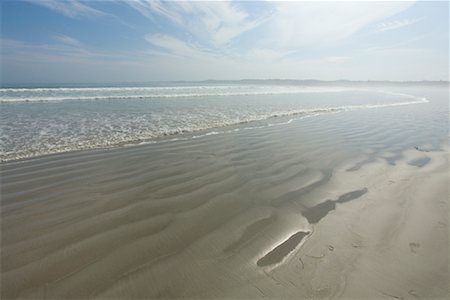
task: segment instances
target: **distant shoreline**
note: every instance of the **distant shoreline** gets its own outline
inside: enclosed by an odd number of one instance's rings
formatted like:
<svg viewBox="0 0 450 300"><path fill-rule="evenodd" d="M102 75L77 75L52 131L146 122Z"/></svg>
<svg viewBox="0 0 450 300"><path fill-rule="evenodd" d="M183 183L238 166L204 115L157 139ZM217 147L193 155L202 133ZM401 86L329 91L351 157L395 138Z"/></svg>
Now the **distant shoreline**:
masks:
<svg viewBox="0 0 450 300"><path fill-rule="evenodd" d="M427 80L421 81L411 81L367 80L322 80L310 79L306 80L286 79L251 79L229 80L223 80L207 79L209 80L191 81L185 81L181 80L171 81L159 81L137 82L115 82L81 83L56 83L58 82L40 83L33 82L25 83L0 83L0 88L46 88L69 87L127 87L156 86L188 85L193 84L215 84L219 85L224 84L252 84L257 85L261 84L270 85L288 85L311 86L333 86L337 85L356 86L387 86L400 86L419 85L434 86L438 85L449 86L450 82L441 80L439 81L431 81Z"/></svg>

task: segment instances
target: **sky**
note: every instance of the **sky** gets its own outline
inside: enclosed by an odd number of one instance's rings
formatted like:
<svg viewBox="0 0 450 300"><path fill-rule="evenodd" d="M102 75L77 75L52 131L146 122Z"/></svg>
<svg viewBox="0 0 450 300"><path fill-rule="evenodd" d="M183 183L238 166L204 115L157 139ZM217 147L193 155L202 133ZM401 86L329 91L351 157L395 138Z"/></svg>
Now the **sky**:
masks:
<svg viewBox="0 0 450 300"><path fill-rule="evenodd" d="M143 0L115 1L43 0L3 0L1 4L1 82L6 83L36 83L53 82L76 83L135 82L185 80L285 79L354 80L449 80L449 1L385 1L379 2L365 1L351 2L287 1L147 1Z"/></svg>

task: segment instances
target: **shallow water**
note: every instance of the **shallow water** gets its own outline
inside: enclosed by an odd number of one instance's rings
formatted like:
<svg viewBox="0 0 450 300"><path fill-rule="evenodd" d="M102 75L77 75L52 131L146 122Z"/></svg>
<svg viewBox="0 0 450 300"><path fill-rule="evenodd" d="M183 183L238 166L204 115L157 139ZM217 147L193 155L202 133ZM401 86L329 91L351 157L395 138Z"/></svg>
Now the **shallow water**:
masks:
<svg viewBox="0 0 450 300"><path fill-rule="evenodd" d="M389 90L385 88L362 88L323 86L317 87L300 86L240 85L230 85L135 87L56 88L0 88L1 114L1 142L0 158L4 161L55 153L94 148L101 148L153 142L165 137L197 132L192 138L229 132L227 126L245 123L246 125L232 130L238 130L285 124L301 118L347 111L376 109L384 107L428 104L428 100L424 96ZM283 120L279 117L290 117Z"/></svg>

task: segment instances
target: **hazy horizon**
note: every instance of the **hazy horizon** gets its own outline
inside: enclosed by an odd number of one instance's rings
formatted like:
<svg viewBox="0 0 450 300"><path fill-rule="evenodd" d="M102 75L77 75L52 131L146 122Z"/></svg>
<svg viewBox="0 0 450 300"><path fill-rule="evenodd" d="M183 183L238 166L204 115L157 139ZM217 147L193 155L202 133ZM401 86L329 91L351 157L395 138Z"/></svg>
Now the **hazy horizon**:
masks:
<svg viewBox="0 0 450 300"><path fill-rule="evenodd" d="M449 81L448 44L449 40L448 1L414 2L325 2L217 1L211 2L143 1L87 1L27 0L27 1L2 1L1 58L2 84L41 84L52 83L69 84L128 83L183 81L230 80L281 78L285 80L297 80L406 81Z"/></svg>
<svg viewBox="0 0 450 300"><path fill-rule="evenodd" d="M226 83L235 84L259 84L274 85L278 84L293 85L333 85L337 84L362 85L398 85L421 84L429 85L442 84L450 85L450 81L446 80L419 80L415 81L407 80L354 80L342 79L330 80L308 79L262 79L245 78L241 79L224 79L220 80L216 79L194 80L169 80L141 81L95 82L0 82L0 88L4 88L27 87L31 88L42 87L46 88L69 87L106 87L111 86L124 87L128 86L133 87L157 85L190 84L222 84Z"/></svg>

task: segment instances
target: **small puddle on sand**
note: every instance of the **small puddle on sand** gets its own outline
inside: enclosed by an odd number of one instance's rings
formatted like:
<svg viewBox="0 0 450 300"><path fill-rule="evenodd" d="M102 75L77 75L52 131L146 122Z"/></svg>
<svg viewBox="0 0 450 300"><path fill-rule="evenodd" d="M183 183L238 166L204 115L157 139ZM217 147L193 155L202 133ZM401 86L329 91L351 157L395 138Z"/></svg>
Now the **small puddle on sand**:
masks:
<svg viewBox="0 0 450 300"><path fill-rule="evenodd" d="M420 158L413 160L408 163L410 165L415 166L420 168L428 164L431 160L429 157L424 157Z"/></svg>
<svg viewBox="0 0 450 300"><path fill-rule="evenodd" d="M330 212L336 208L336 203L344 203L358 198L368 192L367 188L362 189L354 191L341 195L337 200L328 200L324 202L317 204L317 205L307 209L307 210L301 213L307 219L310 224L316 224Z"/></svg>
<svg viewBox="0 0 450 300"><path fill-rule="evenodd" d="M297 231L298 232L290 236L287 240L280 244L268 253L263 257L257 261L257 266L263 267L279 263L290 253L295 250L300 243L310 232Z"/></svg>

